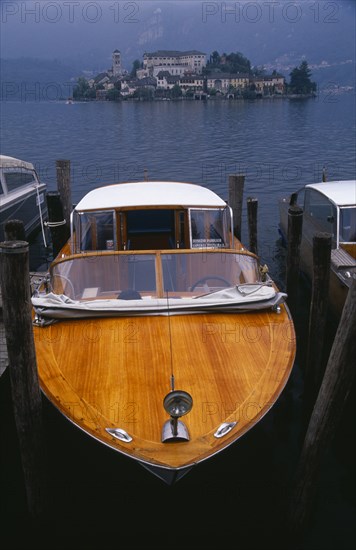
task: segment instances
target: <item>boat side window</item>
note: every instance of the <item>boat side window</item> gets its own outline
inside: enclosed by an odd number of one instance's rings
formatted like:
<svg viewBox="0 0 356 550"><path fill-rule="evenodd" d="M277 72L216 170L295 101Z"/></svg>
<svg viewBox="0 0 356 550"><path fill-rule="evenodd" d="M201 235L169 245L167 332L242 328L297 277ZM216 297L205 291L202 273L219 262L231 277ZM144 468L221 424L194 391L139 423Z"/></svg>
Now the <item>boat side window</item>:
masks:
<svg viewBox="0 0 356 550"><path fill-rule="evenodd" d="M304 187L299 190L298 189L297 196L297 204L298 204L302 207L304 207L305 197L305 189Z"/></svg>
<svg viewBox="0 0 356 550"><path fill-rule="evenodd" d="M113 211L103 211L101 212L90 212L80 213L80 248L82 251L89 250L116 250L116 235Z"/></svg>
<svg viewBox="0 0 356 550"><path fill-rule="evenodd" d="M8 192L13 191L23 186L28 184L37 182L34 172L23 169L16 170L14 169L4 170L4 177Z"/></svg>
<svg viewBox="0 0 356 550"><path fill-rule="evenodd" d="M347 242L356 242L356 207L348 207L350 208L344 207L346 208L340 208L340 220L339 229L340 233L339 237L340 241Z"/></svg>
<svg viewBox="0 0 356 550"><path fill-rule="evenodd" d="M226 209L190 209L190 228L191 248L224 248L228 247L228 222L226 214Z"/></svg>
<svg viewBox="0 0 356 550"><path fill-rule="evenodd" d="M318 227L320 231L324 231L332 234L333 238L336 236L337 216L337 210L334 204L329 201L324 195L313 189L307 189L305 195L305 203L304 210L305 214L309 216Z"/></svg>

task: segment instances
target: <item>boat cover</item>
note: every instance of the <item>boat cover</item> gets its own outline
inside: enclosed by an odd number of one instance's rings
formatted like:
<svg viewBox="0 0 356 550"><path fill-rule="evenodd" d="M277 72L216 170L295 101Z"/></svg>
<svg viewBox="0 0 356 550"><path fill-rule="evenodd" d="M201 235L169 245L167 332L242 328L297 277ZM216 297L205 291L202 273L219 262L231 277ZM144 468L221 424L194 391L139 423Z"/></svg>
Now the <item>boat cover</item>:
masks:
<svg viewBox="0 0 356 550"><path fill-rule="evenodd" d="M174 298L167 298L145 297L133 300L115 299L74 300L62 294L49 293L44 295L31 296L37 319L34 321L38 324L47 324L46 320L50 322L54 320L65 319L74 319L100 317L131 316L156 315L187 314L206 312L242 312L274 308L286 300L287 294L277 291L268 284L244 284L194 297ZM43 319L44 323L39 323L39 319Z"/></svg>

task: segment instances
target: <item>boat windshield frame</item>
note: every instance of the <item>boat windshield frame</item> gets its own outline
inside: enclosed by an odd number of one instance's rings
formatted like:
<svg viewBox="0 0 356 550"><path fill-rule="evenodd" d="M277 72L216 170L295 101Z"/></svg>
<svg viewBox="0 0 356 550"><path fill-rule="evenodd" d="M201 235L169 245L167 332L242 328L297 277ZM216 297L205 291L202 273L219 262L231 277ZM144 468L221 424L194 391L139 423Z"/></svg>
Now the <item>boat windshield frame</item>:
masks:
<svg viewBox="0 0 356 550"><path fill-rule="evenodd" d="M66 296L73 300L118 299L123 291L130 290L141 293L139 297L152 298L190 298L237 286L241 284L252 284L262 282L257 256L246 250L237 251L232 249L209 249L175 250L152 251L103 251L72 254L55 260L50 267L50 285L53 293Z"/></svg>
<svg viewBox="0 0 356 550"><path fill-rule="evenodd" d="M9 195L17 193L26 189L30 189L40 185L40 183L36 170L19 166L5 166L0 168L0 177L3 193L5 195ZM31 181L20 181L15 183L11 183L6 176L10 174L19 174L19 177L23 179L24 176L31 176ZM25 178L26 180L29 178Z"/></svg>
<svg viewBox="0 0 356 550"><path fill-rule="evenodd" d="M192 249L196 248L227 249L233 247L233 213L228 204L224 206L209 206L185 207L174 205L167 205L156 208L151 207L139 208L119 208L114 206L110 209L74 210L71 214L71 249L73 253L81 253L110 250L122 251L127 250L138 250L154 248L158 250L168 248L173 249L177 248ZM142 211L147 213L160 211L172 214L172 223L168 223L168 227L163 228L148 223L147 227L140 225L138 230L129 227L128 215ZM141 234L141 241L131 242L130 232ZM194 237L193 222L197 222L200 226L200 234ZM109 224L100 220L110 215L113 219ZM156 238L160 233L166 235L166 240ZM183 229L180 220L183 213ZM170 241L171 247L167 246Z"/></svg>

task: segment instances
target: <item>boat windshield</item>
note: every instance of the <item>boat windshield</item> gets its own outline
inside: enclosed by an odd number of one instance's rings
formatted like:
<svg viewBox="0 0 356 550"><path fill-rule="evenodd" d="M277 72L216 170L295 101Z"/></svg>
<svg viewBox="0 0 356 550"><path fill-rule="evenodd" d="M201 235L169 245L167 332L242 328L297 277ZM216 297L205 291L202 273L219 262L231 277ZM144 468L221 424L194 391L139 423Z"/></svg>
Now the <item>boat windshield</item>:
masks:
<svg viewBox="0 0 356 550"><path fill-rule="evenodd" d="M339 238L341 242L356 242L356 207L344 207L340 209L339 234Z"/></svg>
<svg viewBox="0 0 356 550"><path fill-rule="evenodd" d="M260 276L256 257L247 254L226 251L188 252L177 252L168 253L137 253L131 254L127 252L104 252L100 254L82 254L60 261L51 267L51 281L52 291L57 294L63 294L74 300L103 299L145 299L165 297L179 298L199 296L234 286L239 284L260 282Z"/></svg>

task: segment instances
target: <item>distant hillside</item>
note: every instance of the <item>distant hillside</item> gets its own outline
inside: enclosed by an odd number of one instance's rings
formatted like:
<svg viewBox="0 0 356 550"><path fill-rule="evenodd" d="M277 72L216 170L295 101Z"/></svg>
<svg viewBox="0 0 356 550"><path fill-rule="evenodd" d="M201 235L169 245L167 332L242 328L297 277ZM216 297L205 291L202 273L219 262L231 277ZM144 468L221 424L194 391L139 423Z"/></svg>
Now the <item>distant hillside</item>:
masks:
<svg viewBox="0 0 356 550"><path fill-rule="evenodd" d="M4 100L16 100L33 101L56 100L63 99L72 95L72 88L76 81L77 77L76 71L57 60L44 60L28 58L22 58L16 59L0 59L1 84L0 93L0 98Z"/></svg>
<svg viewBox="0 0 356 550"><path fill-rule="evenodd" d="M134 59L142 59L143 53L163 49L183 50L198 49L209 55L215 50L221 53L241 52L255 65L271 66L289 78L289 71L306 59L311 67L315 79L322 87L334 79L337 86L354 85L355 78L354 65L347 62L355 63L355 0L285 0L269 1L257 0L250 2L246 0L218 2L205 2L201 0L154 0L138 0L131 2L64 2L59 21L54 24L46 20L52 15L52 10L45 10L37 23L33 16L27 18L24 25L20 12L25 10L26 2L19 2L19 12L14 16L9 16L7 23L2 29L1 56L7 60L11 58L19 64L18 69L6 65L2 79L13 81L44 82L53 81L66 82L86 71L87 75L106 71L111 65L111 54L116 47L121 51L123 67L130 72ZM95 24L87 22L92 10L83 13L83 6L96 5L101 14ZM57 59L56 65L49 61L39 65L34 58L44 60ZM23 56L33 58L28 68ZM73 21L69 22L69 13L73 13ZM69 4L73 5L73 10L69 10ZM43 3L32 2L38 6Z"/></svg>

